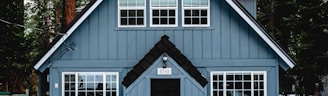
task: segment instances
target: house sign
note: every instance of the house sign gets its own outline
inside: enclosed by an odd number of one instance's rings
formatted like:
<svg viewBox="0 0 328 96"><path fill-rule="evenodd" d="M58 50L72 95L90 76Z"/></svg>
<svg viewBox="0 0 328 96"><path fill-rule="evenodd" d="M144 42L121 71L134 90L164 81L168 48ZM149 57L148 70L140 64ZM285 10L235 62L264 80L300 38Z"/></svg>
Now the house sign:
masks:
<svg viewBox="0 0 328 96"><path fill-rule="evenodd" d="M157 74L160 75L172 75L172 68L157 68Z"/></svg>

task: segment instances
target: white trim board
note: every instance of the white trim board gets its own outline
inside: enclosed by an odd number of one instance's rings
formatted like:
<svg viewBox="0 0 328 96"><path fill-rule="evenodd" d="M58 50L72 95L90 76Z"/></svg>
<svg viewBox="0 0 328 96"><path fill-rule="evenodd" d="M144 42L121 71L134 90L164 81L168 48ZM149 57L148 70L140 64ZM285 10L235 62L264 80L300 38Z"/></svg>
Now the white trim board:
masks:
<svg viewBox="0 0 328 96"><path fill-rule="evenodd" d="M97 0L78 20L74 23L72 27L70 27L70 29L57 41L54 46L52 46L50 50L40 59L34 67L34 69L38 70L45 61L53 54L66 39L71 35L84 20L98 7L103 0Z"/></svg>
<svg viewBox="0 0 328 96"><path fill-rule="evenodd" d="M277 45L276 42L273 41L266 35L264 29L259 26L258 26L257 22L253 22L255 21L251 19L253 18L249 18L247 14L233 1L235 0L225 0L232 8L233 9L242 17L244 21L248 23L246 24L249 24L252 29L264 40L274 51L290 68L293 68L295 66L295 62L292 60L290 58L286 53L285 51L280 48L281 47Z"/></svg>

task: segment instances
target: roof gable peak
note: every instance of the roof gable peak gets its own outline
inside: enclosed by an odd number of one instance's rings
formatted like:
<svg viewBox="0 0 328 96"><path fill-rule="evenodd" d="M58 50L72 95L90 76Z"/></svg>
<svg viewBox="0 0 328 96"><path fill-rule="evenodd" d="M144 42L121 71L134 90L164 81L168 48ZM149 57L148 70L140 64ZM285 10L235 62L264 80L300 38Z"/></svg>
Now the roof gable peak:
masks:
<svg viewBox="0 0 328 96"><path fill-rule="evenodd" d="M155 45L144 57L144 58L139 61L133 68L134 69L130 70L124 78L123 82L122 82L124 86L128 87L136 80L137 80L140 75L153 64L155 60L165 53L167 54L176 61L177 64L183 69L192 77L202 86L204 87L208 82L201 74L193 64L188 60L186 56L185 56L177 49L173 43L168 40L170 38L166 35L162 36L160 41L157 43Z"/></svg>

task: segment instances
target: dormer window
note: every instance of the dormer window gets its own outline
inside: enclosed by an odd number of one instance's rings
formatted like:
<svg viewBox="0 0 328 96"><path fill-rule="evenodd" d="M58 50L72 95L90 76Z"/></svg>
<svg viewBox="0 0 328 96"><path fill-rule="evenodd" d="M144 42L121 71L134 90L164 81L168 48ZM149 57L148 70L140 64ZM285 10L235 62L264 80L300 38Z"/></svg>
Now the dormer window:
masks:
<svg viewBox="0 0 328 96"><path fill-rule="evenodd" d="M119 13L118 15L119 19L118 21L119 27L145 27L145 13L146 5L144 0L118 0L118 4Z"/></svg>
<svg viewBox="0 0 328 96"><path fill-rule="evenodd" d="M210 7L209 0L183 0L182 11L183 16L182 17L183 27L205 27L209 26L210 21L209 19L210 13Z"/></svg>
<svg viewBox="0 0 328 96"><path fill-rule="evenodd" d="M151 0L150 9L150 18L151 23L150 26L153 27L176 27L177 25L177 12L178 4L177 6L178 1L176 0Z"/></svg>

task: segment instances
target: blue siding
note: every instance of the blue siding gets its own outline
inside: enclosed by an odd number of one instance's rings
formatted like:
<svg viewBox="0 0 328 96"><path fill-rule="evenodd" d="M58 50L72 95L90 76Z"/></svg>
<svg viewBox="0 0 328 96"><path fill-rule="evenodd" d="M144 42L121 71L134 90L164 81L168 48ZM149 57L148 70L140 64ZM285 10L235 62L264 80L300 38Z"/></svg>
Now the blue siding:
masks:
<svg viewBox="0 0 328 96"><path fill-rule="evenodd" d="M61 72L74 72L89 71L93 72L98 71L111 71L120 72L120 82L129 70L153 47L155 43L159 41L161 36L166 35L170 37L170 41L174 43L179 50L197 67L201 70L202 74L209 80L209 72L212 71L267 71L268 83L268 96L277 96L278 88L278 63L277 56L245 22L226 4L224 0L211 0L211 26L207 28L183 28L180 23L178 28L153 28L149 27L143 28L117 28L117 14L112 14L117 12L116 0L104 0L100 6L80 25L66 42L55 53L47 63L53 64L50 69L50 81L51 95L56 96L60 96L61 90L54 88L54 83L59 83L61 88ZM200 86L180 68L174 66L174 78L181 78L183 81L182 85L187 91L181 92L185 96L205 96L210 94L209 88L209 84L204 88L200 88ZM155 78L168 78L162 76L156 77L155 70L148 70L139 80L132 88L125 90L124 86L120 86L121 93L125 96L146 96L149 92L145 86L149 86L149 78L153 76ZM256 17L256 0L239 0L252 15ZM66 51L66 47L70 45L73 41L77 50L70 51ZM170 61L170 65L176 65L174 61ZM155 62L153 66L161 66ZM146 79L145 74L149 75ZM149 20L146 21L149 25ZM181 19L179 16L180 22L181 24Z"/></svg>
<svg viewBox="0 0 328 96"><path fill-rule="evenodd" d="M211 27L202 29L200 28L185 28L181 27L173 28L117 28L117 23L116 15L111 13L112 11L116 12L116 2L112 0L109 1L105 0L76 31L71 37L71 41L77 44L78 50L67 54L62 59L67 59L99 60L137 60L146 53L147 53L149 49L153 47L156 42L165 34L169 36L171 41L175 43L180 50L190 59L246 59L273 58L272 54L267 54L273 51L267 47L264 42L260 42L261 40L257 35L224 1L218 0L212 0L211 7L212 8L211 13ZM249 0L241 2L246 2L247 8L252 9L252 3L248 4ZM218 9L220 10L213 10Z"/></svg>

